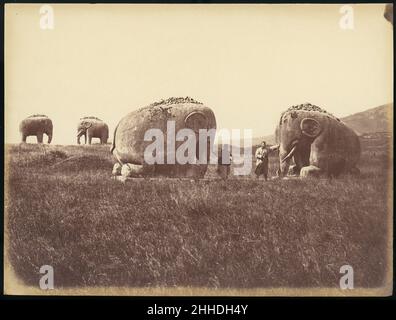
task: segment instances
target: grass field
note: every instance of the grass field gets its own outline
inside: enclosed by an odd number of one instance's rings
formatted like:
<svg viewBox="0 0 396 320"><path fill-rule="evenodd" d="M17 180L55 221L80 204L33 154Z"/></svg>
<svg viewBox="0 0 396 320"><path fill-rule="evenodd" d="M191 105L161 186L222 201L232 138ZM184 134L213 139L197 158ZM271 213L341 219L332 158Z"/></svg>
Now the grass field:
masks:
<svg viewBox="0 0 396 320"><path fill-rule="evenodd" d="M257 179L198 181L160 179L156 181L130 181L124 184L111 178L112 161L108 146L42 146L31 144L5 146L8 157L7 166L5 203L9 260L17 276L29 285L37 286L40 277L39 268L45 264L53 265L55 273L55 286L60 287L87 286L200 286L221 288L294 287L339 287L340 266L348 264L354 268L355 287L381 287L384 283L387 264L386 250L388 234L387 219L390 209L387 205L391 192L391 164L388 160L387 140L382 139L363 140L363 154L359 167L362 173L359 177L346 176L331 180L273 180L266 182ZM277 168L276 159L271 157L272 176ZM208 176L214 176L214 168L210 168Z"/></svg>

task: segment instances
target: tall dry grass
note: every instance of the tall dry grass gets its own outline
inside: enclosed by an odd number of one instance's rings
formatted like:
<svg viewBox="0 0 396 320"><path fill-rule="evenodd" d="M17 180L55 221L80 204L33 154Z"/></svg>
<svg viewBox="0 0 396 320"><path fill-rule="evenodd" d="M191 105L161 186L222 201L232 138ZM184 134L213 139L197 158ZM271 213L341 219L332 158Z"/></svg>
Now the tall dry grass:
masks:
<svg viewBox="0 0 396 320"><path fill-rule="evenodd" d="M7 217L8 256L16 273L25 283L36 286L40 278L39 267L45 264L53 265L56 287L86 286L202 286L223 288L282 287L339 287L340 266L347 264L353 266L355 273L355 287L378 287L384 284L387 263L386 258L389 179L386 144L372 146L366 142L360 168L362 172L360 177L346 176L331 180L273 180L266 182L257 179L200 181L172 180L166 179L134 181L123 184L111 178L112 159L107 146L57 146L15 145L7 146L7 167L5 205ZM276 158L271 159L272 175L276 169ZM214 176L214 168L210 168L209 176Z"/></svg>

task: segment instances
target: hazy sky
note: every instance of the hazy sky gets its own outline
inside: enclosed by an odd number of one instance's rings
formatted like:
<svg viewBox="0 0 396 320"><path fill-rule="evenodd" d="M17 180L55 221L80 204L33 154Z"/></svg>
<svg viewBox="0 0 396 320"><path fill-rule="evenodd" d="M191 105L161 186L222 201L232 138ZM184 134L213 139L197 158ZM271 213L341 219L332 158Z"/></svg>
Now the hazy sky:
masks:
<svg viewBox="0 0 396 320"><path fill-rule="evenodd" d="M393 60L392 25L383 18L384 5L353 5L354 26L352 30L340 29L340 5L54 5L54 30L41 30L39 5L7 5L5 26L6 92L5 100L6 142L20 141L18 126L21 120L34 113L44 113L54 121L54 144L76 144L76 124L79 118L88 115L97 116L109 124L111 135L118 121L130 111L170 96L191 96L214 110L219 128L251 128L255 137L273 133L281 111L292 105L307 102L318 105L340 117L393 101ZM31 136L28 141L36 141Z"/></svg>

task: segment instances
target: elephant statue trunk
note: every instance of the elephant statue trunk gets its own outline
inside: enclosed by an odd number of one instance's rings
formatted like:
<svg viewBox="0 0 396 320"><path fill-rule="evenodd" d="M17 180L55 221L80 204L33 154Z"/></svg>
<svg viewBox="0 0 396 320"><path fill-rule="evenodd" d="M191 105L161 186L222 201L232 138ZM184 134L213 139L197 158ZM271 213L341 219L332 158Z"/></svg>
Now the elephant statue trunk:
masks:
<svg viewBox="0 0 396 320"><path fill-rule="evenodd" d="M78 131L77 136L77 143L80 144L81 144L80 140L81 136L84 136L85 140L85 145L87 141L86 134L86 130L82 129Z"/></svg>
<svg viewBox="0 0 396 320"><path fill-rule="evenodd" d="M298 141L296 141L292 143L291 148L289 151L283 147L280 147L279 155L280 163L280 168L278 172L279 175L283 177L287 174L290 166L290 163L293 157L297 151L298 149Z"/></svg>
<svg viewBox="0 0 396 320"><path fill-rule="evenodd" d="M292 144L294 145L288 154L283 157L281 157L281 163L283 163L290 160L293 156L296 150L297 150L298 142L297 140L296 142Z"/></svg>

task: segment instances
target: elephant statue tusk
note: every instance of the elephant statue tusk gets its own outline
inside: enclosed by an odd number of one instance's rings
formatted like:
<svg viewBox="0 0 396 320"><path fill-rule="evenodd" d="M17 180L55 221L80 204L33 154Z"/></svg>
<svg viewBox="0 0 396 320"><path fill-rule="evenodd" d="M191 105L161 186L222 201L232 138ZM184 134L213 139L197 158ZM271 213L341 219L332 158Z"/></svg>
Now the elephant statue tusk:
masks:
<svg viewBox="0 0 396 320"><path fill-rule="evenodd" d="M292 157L297 148L297 143L291 150L281 161L281 163L283 163L288 160Z"/></svg>

